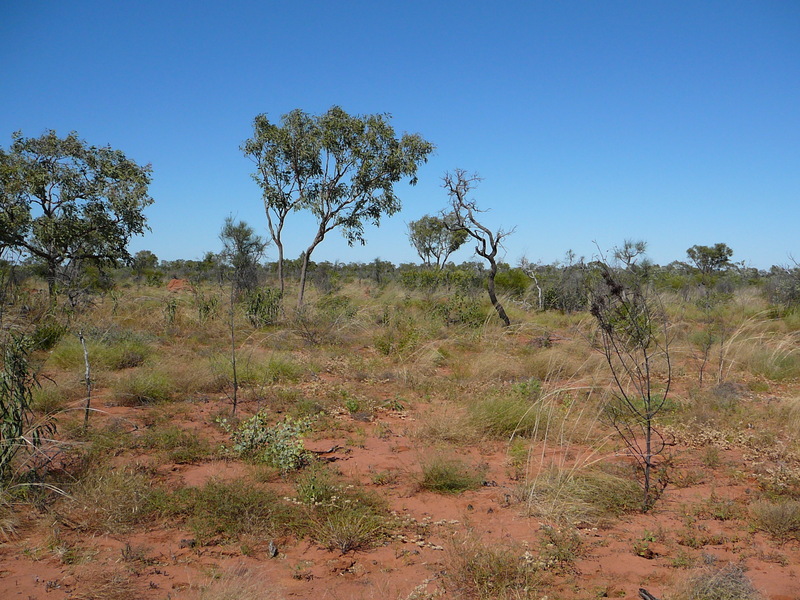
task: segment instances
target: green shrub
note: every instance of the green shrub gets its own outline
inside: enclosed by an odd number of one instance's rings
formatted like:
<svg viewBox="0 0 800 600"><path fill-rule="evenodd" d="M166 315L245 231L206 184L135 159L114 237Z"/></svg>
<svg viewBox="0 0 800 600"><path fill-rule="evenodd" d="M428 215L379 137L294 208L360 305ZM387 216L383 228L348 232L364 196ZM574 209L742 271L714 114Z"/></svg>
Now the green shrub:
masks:
<svg viewBox="0 0 800 600"><path fill-rule="evenodd" d="M284 473L298 469L308 463L309 453L305 450L302 437L311 427L311 419L307 417L298 419L287 417L282 421L270 426L268 411L261 411L252 417L241 422L231 437L234 444L233 451L242 456L265 463L279 469Z"/></svg>
<svg viewBox="0 0 800 600"><path fill-rule="evenodd" d="M436 456L423 464L422 480L419 485L424 489L440 493L455 494L468 490L479 488L483 484L485 474L484 470L469 465L459 459L440 456Z"/></svg>
<svg viewBox="0 0 800 600"><path fill-rule="evenodd" d="M33 350L49 350L55 347L65 334L67 333L68 329L66 325L59 323L51 319L49 319L37 325L30 337Z"/></svg>
<svg viewBox="0 0 800 600"><path fill-rule="evenodd" d="M250 291L244 296L245 313L252 326L258 328L265 327L276 323L280 312L282 297L281 291L266 287Z"/></svg>

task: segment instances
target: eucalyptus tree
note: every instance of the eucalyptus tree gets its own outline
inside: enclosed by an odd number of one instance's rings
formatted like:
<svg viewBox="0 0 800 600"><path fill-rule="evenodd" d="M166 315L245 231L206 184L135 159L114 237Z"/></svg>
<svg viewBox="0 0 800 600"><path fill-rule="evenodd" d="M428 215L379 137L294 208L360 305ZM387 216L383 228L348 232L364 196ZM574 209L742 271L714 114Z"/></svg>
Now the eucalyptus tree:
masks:
<svg viewBox="0 0 800 600"><path fill-rule="evenodd" d="M510 325L510 320L502 305L498 300L495 289L495 279L498 269L496 257L504 239L513 233L514 229L509 230L499 229L493 231L478 220L478 215L483 211L477 207L475 201L469 198L470 193L481 180L476 174L468 175L466 171L461 169L456 169L453 173L447 172L443 179L443 185L450 198L450 210L448 214L452 216L452 220L448 222L448 228L454 231L463 232L476 242L475 252L489 263L490 268L487 277L487 290L491 301L500 318L506 327Z"/></svg>
<svg viewBox="0 0 800 600"><path fill-rule="evenodd" d="M349 244L365 244L364 223L379 225L382 215L391 216L400 210L401 202L394 190L394 184L407 177L415 185L417 168L433 150L433 145L417 134L404 134L398 138L389 122L388 114L351 115L334 105L325 114L314 116L297 109L282 117L280 126L271 124L263 114L254 120L255 136L243 143L242 150L255 161L258 168L254 176L261 186L271 234L278 248L280 265L283 259L281 233L286 218L293 210L306 210L316 218L317 227L311 242L301 256L298 308L303 304L307 270L313 252L331 230L340 229Z"/></svg>
<svg viewBox="0 0 800 600"><path fill-rule="evenodd" d="M426 266L435 266L438 271L445 265L449 256L460 248L468 238L466 231L449 227L455 223L453 214L448 214L441 217L427 215L408 224L408 235L411 243Z"/></svg>
<svg viewBox="0 0 800 600"><path fill-rule="evenodd" d="M126 246L132 236L142 234L147 228L144 209L154 201L148 194L151 166L139 166L120 151L111 148L90 146L73 132L63 139L51 130L36 138L24 138L21 132L14 132L9 150L0 149L0 246L13 248L44 263L50 296L54 295L59 277L86 262L103 265L131 259Z"/></svg>

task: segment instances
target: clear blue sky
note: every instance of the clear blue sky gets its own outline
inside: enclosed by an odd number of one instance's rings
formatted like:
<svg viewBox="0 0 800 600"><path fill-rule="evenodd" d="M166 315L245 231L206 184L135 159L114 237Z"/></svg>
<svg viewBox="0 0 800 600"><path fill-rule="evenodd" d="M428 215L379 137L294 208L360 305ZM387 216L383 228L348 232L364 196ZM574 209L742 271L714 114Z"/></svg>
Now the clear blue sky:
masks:
<svg viewBox="0 0 800 600"><path fill-rule="evenodd" d="M397 263L418 261L406 238L406 223L446 206L441 175L457 167L477 172L485 179L474 195L489 225L518 228L507 242L506 260L555 261L569 249L588 257L628 238L647 240L651 258L661 264L683 259L690 245L724 242L734 249L734 260L764 268L800 255L800 1L699 1L395 2L151 2L66 2L44 1L0 3L0 146L7 147L15 129L34 137L51 128L64 135L73 129L90 144L116 147L138 162L153 164L152 205L147 212L152 233L134 240L131 250L150 249L163 259L196 258L221 248L217 236L225 217L232 213L267 234L260 192L250 177L252 165L238 150L258 112L275 119L295 108L318 114L336 103L352 113L391 113L396 131L419 132L438 147L435 156L420 170L418 186L398 185L404 211L367 231L367 247L349 248L336 231L315 251L314 260L369 261L377 257ZM313 236L313 222L298 213L287 226L287 257L297 256ZM471 252L463 249L454 259L469 260Z"/></svg>

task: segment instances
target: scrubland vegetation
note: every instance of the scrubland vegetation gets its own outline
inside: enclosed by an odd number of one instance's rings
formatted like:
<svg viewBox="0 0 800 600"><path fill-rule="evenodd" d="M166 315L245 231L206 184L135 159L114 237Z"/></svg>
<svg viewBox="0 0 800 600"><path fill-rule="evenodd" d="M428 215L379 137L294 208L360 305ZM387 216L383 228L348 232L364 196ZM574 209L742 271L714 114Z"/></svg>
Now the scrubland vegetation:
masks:
<svg viewBox="0 0 800 600"><path fill-rule="evenodd" d="M367 265L309 264L305 306L295 310L292 261L285 262L286 292L282 297L272 273L260 266L252 288L231 291L231 267L210 257L204 262L175 262L106 272L75 298L47 295L47 282L15 265L4 264L0 552L15 559L10 571L24 568L73 598L282 598L290 591L304 598L341 585L340 598L572 598L633 597L640 586L661 598L759 598L758 590L778 589L800 558L800 396L800 314L798 269L701 269L675 263L667 267L620 262L604 267L623 279L634 274L653 312L639 313L633 304L597 320L597 294L607 294L600 264L579 262L518 268L500 265L494 284L512 325L504 327L485 292L483 269L473 263L441 270L376 262ZM644 344L644 331L669 352L651 359L644 383L617 369ZM171 274L189 278L193 287L171 293L165 288ZM771 580L750 576L768 564ZM644 449L644 430L660 445ZM609 354L610 339L624 354Z"/></svg>

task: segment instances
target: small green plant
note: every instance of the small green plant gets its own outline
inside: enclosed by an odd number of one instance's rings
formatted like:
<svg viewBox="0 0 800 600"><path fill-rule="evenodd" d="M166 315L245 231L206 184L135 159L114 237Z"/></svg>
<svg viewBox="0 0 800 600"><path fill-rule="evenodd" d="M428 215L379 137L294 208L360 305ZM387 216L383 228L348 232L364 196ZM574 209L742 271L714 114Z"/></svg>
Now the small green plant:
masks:
<svg viewBox="0 0 800 600"><path fill-rule="evenodd" d="M172 327L176 321L178 304L176 299L172 298L166 300L164 304L163 311L165 323L168 327Z"/></svg>
<svg viewBox="0 0 800 600"><path fill-rule="evenodd" d="M233 451L240 455L268 464L286 473L300 468L309 462L309 454L303 445L302 436L311 429L312 420L308 417L300 418L287 417L282 421L270 426L268 411L261 411L252 417L241 422L237 429L232 434L231 438L234 443Z"/></svg>
<svg viewBox="0 0 800 600"><path fill-rule="evenodd" d="M36 449L43 443L45 438L55 432L56 425L52 417L46 416L38 421L32 412L33 398L32 392L39 385L29 362L30 342L23 336L11 336L4 344L2 357L3 361L0 373L0 482L10 477L13 460L23 450Z"/></svg>
<svg viewBox="0 0 800 600"><path fill-rule="evenodd" d="M258 328L265 327L276 323L279 315L282 299L282 294L279 290L275 290L269 287L252 290L244 296L245 313L252 326Z"/></svg>
<svg viewBox="0 0 800 600"><path fill-rule="evenodd" d="M423 464L422 478L420 485L423 489L440 493L455 494L480 487L484 480L484 469L480 469L470 465L457 458L451 458L438 455Z"/></svg>
<svg viewBox="0 0 800 600"><path fill-rule="evenodd" d="M217 318L219 314L219 297L213 296L207 298L201 293L198 293L195 298L195 302L198 313L198 319L201 324L204 324Z"/></svg>

